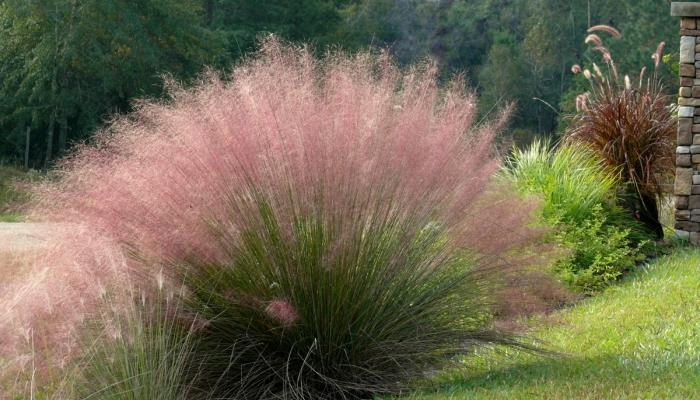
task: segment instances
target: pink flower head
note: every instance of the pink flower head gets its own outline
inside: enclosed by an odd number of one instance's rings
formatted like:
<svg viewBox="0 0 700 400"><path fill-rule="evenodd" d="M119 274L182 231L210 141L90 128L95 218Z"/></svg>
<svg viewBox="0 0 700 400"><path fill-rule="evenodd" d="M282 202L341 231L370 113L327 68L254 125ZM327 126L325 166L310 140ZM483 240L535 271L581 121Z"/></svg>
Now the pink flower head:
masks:
<svg viewBox="0 0 700 400"><path fill-rule="evenodd" d="M622 36L620 32L616 29L610 26L606 25L597 25L592 27L587 30L588 33L592 33L598 31L606 32L615 38L619 38Z"/></svg>
<svg viewBox="0 0 700 400"><path fill-rule="evenodd" d="M658 67L662 59L663 53L665 46L665 42L661 41L658 45L656 50L652 56L652 60L654 61L655 67Z"/></svg>
<svg viewBox="0 0 700 400"><path fill-rule="evenodd" d="M266 306L265 312L271 317L279 322L285 327L290 327L298 321L299 317L297 310L287 299L274 299Z"/></svg>
<svg viewBox="0 0 700 400"><path fill-rule="evenodd" d="M603 42L599 35L593 34L591 34L586 37L585 42L587 44L593 44L597 46L602 46Z"/></svg>

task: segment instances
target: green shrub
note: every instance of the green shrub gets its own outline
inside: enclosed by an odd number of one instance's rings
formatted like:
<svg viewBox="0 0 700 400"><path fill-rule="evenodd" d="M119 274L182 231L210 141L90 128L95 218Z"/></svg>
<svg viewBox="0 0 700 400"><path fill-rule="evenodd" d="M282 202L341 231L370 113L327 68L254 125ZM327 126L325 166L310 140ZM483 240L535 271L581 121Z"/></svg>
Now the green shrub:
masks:
<svg viewBox="0 0 700 400"><path fill-rule="evenodd" d="M580 224L572 224L564 225L556 235L557 241L570 249L569 254L555 262L554 269L564 282L584 292L592 292L601 289L608 284L616 280L625 272L633 268L640 257L640 249L644 242L635 246L630 240L630 229L608 224L607 218L601 206L594 207L594 214Z"/></svg>
<svg viewBox="0 0 700 400"><path fill-rule="evenodd" d="M13 167L0 165L0 220L9 219L14 219L10 216L15 216L24 203L29 202L29 191L23 188L23 183L36 179L36 172L25 172L19 169Z"/></svg>
<svg viewBox="0 0 700 400"><path fill-rule="evenodd" d="M515 149L502 171L502 175L514 184L521 193L541 197L543 201L541 216L544 221L558 229L553 240L568 249L569 253L555 264L555 271L562 280L578 290L586 292L598 290L632 267L648 245L649 232L626 211L617 205L618 182L613 173L607 168L596 154L584 146L572 143L558 148L552 148L547 141L535 141L527 150Z"/></svg>

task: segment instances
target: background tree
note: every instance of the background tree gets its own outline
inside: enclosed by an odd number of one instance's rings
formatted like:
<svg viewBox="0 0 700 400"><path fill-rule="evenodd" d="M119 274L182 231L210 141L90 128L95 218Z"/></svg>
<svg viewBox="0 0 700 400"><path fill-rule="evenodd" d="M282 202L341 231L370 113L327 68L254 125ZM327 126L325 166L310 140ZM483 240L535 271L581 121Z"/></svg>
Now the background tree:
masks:
<svg viewBox="0 0 700 400"><path fill-rule="evenodd" d="M200 25L200 6L185 0L132 2L124 0L106 2L98 0L43 0L31 1L9 0L0 4L0 33L5 40L0 45L0 72L3 78L0 88L0 125L4 134L5 151L17 153L24 143L25 126L31 126L34 136L32 152L36 166L41 158L45 168L57 154L64 153L67 142L85 138L111 113L128 110L131 98L161 95L163 74L168 73L178 79L190 78L206 64L216 64L224 41Z"/></svg>
<svg viewBox="0 0 700 400"><path fill-rule="evenodd" d="M387 47L404 66L429 57L437 61L443 80L464 72L468 83L484 97L479 110L483 117L502 101L516 101L517 111L511 127L526 136L551 135L563 129L562 116L573 111L573 99L584 87L569 71L572 64L592 59L583 40L588 26L605 23L621 29L623 38L606 43L616 55L620 73L638 71L641 66L651 67L650 55L659 41L666 41L668 52L677 53L677 21L668 14L670 0L435 0L271 0L263 2L248 0L145 0L140 2L87 0L7 0L0 2L0 142L0 159L18 159L24 155L26 127L32 127L31 153L34 166L45 165L73 141L85 139L113 113L127 111L135 98L162 96L163 73L185 82L209 66L219 69L232 66L239 58L256 50L256 40L261 34L274 33L288 41L312 43L321 55L326 48L338 46L353 51L369 47ZM674 75L663 69L659 71L669 92L676 90Z"/></svg>

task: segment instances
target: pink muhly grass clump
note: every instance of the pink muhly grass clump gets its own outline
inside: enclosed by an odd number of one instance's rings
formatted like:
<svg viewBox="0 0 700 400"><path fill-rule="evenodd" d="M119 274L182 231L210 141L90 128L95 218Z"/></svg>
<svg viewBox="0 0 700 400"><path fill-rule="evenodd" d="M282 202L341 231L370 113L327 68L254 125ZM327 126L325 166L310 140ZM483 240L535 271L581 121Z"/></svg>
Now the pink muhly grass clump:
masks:
<svg viewBox="0 0 700 400"><path fill-rule="evenodd" d="M289 231L300 216L317 216L326 221L344 221L337 226L352 227L323 246L330 260L358 228L400 219L406 240L419 237L428 226L439 225L447 238L440 256L423 268L440 268L440 260L462 251L479 254L478 266L484 271L502 263L512 251L532 242L533 232L526 228L532 206L489 183L499 163L491 142L505 123L507 112L491 123L475 126L476 104L475 94L465 91L459 78L445 89L438 86L435 65L427 64L402 72L385 56L331 54L319 62L304 48L289 47L273 39L265 41L259 54L238 66L227 80L210 74L189 91L173 85L169 102L142 102L131 115L118 117L98 135L94 144L84 146L61 164L58 181L41 186L37 218L68 224L66 230L80 232L50 252L49 259L35 267L46 271L48 279L3 290L0 305L22 293L22 300L9 309L12 332L1 326L3 345L15 342L15 326L52 333L47 324L61 321L60 345L71 348L71 335L105 288L141 282L143 275L155 275L163 266L189 260L212 264L230 263L231 253L245 240L243 232L262 228L259 199L264 199L282 229L283 241L293 234ZM264 298L268 314L286 326L293 326L301 317L287 300ZM111 249L94 256L94 241ZM177 276L179 271L167 270L166 275Z"/></svg>

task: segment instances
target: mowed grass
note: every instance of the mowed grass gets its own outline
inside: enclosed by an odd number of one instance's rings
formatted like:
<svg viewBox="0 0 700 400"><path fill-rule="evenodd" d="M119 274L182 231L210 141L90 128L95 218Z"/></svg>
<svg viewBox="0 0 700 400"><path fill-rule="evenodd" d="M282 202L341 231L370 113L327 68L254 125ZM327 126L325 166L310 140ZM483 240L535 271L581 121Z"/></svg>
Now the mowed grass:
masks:
<svg viewBox="0 0 700 400"><path fill-rule="evenodd" d="M21 211L23 207L29 200L29 194L26 190L26 185L37 177L37 172L26 172L14 167L0 165L0 222L18 222L23 220L23 216Z"/></svg>
<svg viewBox="0 0 700 400"><path fill-rule="evenodd" d="M426 400L467 399L700 399L700 250L681 250L675 254L659 259L640 269L618 285L569 309L546 318L530 321L534 329L530 335L547 343L548 348L564 353L560 356L542 357L511 350L497 349L482 350L473 357L466 358L460 368L442 373L431 381L436 385L432 390L415 394L408 398Z"/></svg>

